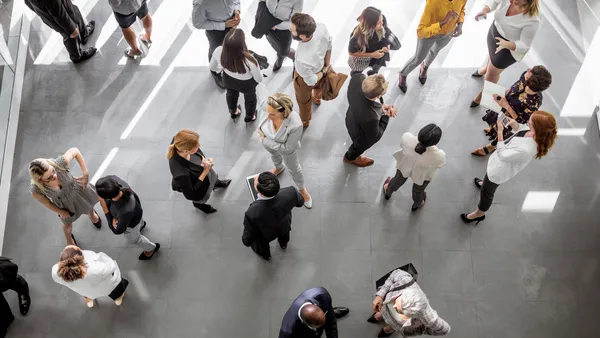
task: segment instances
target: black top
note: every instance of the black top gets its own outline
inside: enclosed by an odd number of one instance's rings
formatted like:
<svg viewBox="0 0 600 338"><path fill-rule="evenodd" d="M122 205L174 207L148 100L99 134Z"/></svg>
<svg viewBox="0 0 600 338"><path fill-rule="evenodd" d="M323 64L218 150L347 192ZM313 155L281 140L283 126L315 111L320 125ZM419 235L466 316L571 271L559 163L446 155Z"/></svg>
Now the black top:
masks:
<svg viewBox="0 0 600 338"><path fill-rule="evenodd" d="M107 176L114 179L119 183L123 192L122 197L116 201L109 199L104 200L109 210L109 214L107 214L107 221L110 223L108 227L116 234L122 234L128 228L133 228L141 222L143 213L140 200L136 193L132 191L129 185L124 181L115 175ZM115 230L112 225L112 219L114 218L119 219Z"/></svg>
<svg viewBox="0 0 600 338"><path fill-rule="evenodd" d="M362 52L370 53L381 49L391 44L388 40L389 35L387 27L387 21L384 15L383 17L384 35L380 40L376 32L373 34L369 40L365 51L361 50L358 45L358 38L353 34L357 26L351 31L349 43L348 48L349 53L353 53ZM385 61L390 61L390 57L389 53L385 53L383 57L379 59L372 59L370 65L377 64L385 65Z"/></svg>
<svg viewBox="0 0 600 338"><path fill-rule="evenodd" d="M75 6L71 0L25 0L25 4L34 12L38 15L45 24L62 35L63 37L71 35L77 27L78 20L77 19L79 15L75 15Z"/></svg>
<svg viewBox="0 0 600 338"><path fill-rule="evenodd" d="M304 338L321 337L324 330L327 338L338 338L337 321L334 314L334 309L331 297L328 291L322 287L317 287L305 291L298 296L293 302L283 317L282 324L280 329L279 338ZM313 330L303 323L298 314L301 306L307 302L318 306L325 314L325 324L317 330Z"/></svg>
<svg viewBox="0 0 600 338"><path fill-rule="evenodd" d="M383 101L382 99L378 102L367 99L362 90L362 83L366 77L363 73L353 75L349 83L347 94L349 105L346 115L346 126L352 140L355 145L361 145L370 146L376 143L382 136L386 128L389 121L389 117L383 114L382 107Z"/></svg>
<svg viewBox="0 0 600 338"><path fill-rule="evenodd" d="M285 234L291 230L292 214L291 212L294 207L302 207L304 203L304 199L300 193L293 187L286 187L281 189L277 195L270 199L256 201L251 204L245 214L244 221L244 230L242 240L243 244L248 247L255 242L260 242L267 243L275 239L281 234Z"/></svg>
<svg viewBox="0 0 600 338"><path fill-rule="evenodd" d="M210 186L208 175L202 182L198 178L203 171L203 167L187 160L176 153L169 159L169 166L172 177L171 185L173 190L181 192L187 200L196 201L202 200L208 191ZM202 151L199 149L193 156L205 157Z"/></svg>

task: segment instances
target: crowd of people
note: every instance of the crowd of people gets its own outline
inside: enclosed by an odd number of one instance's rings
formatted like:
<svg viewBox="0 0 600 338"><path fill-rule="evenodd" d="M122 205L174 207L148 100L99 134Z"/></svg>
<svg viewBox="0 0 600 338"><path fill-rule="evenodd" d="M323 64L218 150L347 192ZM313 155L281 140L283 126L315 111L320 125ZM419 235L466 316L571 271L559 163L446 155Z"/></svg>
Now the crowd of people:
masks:
<svg viewBox="0 0 600 338"><path fill-rule="evenodd" d="M238 27L241 19L240 0L193 0L192 26L205 30L209 45L210 73L218 87L224 89L229 115L235 121L241 114L240 93L244 95L245 123L255 123L260 141L272 158L273 168L257 175L253 181L257 196L240 220L243 225L242 242L264 260L271 260L269 243L276 240L284 251L291 241L292 209L302 207L313 208L313 200L305 184L299 153L304 129L310 126L312 106L336 98L347 76L331 69L332 40L325 23L317 23L310 14L303 13L303 0L260 0L251 34L258 38L265 37L278 55L272 71L278 71L287 57L294 61L293 80L295 99L283 93L273 93L262 101L257 95L257 86L264 80L261 70L269 66L263 57L248 49L244 31ZM145 226L141 199L126 181L110 174L91 184L84 157L76 147L53 159L34 159L29 165L31 196L59 217L67 244L51 271L53 280L85 297L86 305L93 307L95 298L108 296L120 306L128 284L115 260L106 254L80 249L73 233L73 222L85 214L96 228L102 228L102 218L93 208L100 203L108 228L142 250L139 260L153 259L159 251L160 243L152 242L142 234ZM503 111L488 110L482 119L488 124L484 131L492 143L472 151L475 156L490 155L485 176L473 180L482 193L476 211L459 215L465 223L483 221L499 185L505 185L532 161L546 156L557 138L557 125L553 114L539 110L542 103L542 92L550 86L553 77L543 65L526 70L504 96L493 96ZM341 160L350 165L366 168L374 163L365 153L380 140L392 118L398 116L398 108L383 102L390 83L379 72L390 59L390 54L401 47L382 12L374 7L366 7L359 16L348 43L348 64L351 70L347 93L348 106L345 123L352 143ZM539 0L488 0L473 20L481 20L494 13L487 40L489 57L484 66L472 75L497 84L503 70L520 61L529 50L539 28ZM412 274L399 269L392 272L378 289L373 300L373 315L366 320L371 323L386 322L376 336L387 337L398 331L403 337L421 335L446 335L451 326L434 311ZM201 150L200 134L184 128L176 134L165 149L171 176L171 187L207 215L218 211L209 201L213 190L227 188L232 180L221 178L214 169L215 161ZM413 183L411 211L416 212L427 202L426 189L446 162L445 152L437 147L444 131L436 124L427 124L415 135L407 132L399 137L400 149L392 155L397 161L395 176L385 179L381 192L387 201L410 177ZM443 48L462 34L467 0L427 0L417 31L418 40L415 53L399 72L398 86L405 95L408 91L407 76L419 66L418 81L426 84L428 69ZM320 337L324 331L328 338L338 338L337 319L349 314L349 308L334 307L332 297L324 287L313 287L301 293L283 316L279 338ZM94 55L95 48L81 49L94 29L94 20L87 25L71 0L25 1L49 27L61 33L72 62L79 62ZM108 0L130 48L124 54L132 58L145 57L138 41L149 48L151 44L152 21L145 0ZM10 260L2 258L0 262L1 291L13 288L19 295L21 313L25 316L31 304L27 284ZM12 321L12 313L2 297L0 303L4 328ZM286 168L297 187L280 187L278 176L284 173ZM138 17L143 21L144 33L138 38L130 27ZM75 178L70 168L75 159L83 174ZM470 105L477 108L483 98L480 92ZM291 48L292 39L298 41L297 49Z"/></svg>

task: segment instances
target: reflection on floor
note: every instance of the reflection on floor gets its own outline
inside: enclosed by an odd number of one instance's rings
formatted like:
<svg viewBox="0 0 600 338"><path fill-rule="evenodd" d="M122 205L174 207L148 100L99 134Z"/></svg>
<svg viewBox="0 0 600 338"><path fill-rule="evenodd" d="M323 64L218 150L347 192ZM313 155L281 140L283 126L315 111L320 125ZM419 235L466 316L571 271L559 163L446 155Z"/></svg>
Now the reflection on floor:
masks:
<svg viewBox="0 0 600 338"><path fill-rule="evenodd" d="M242 218L250 199L244 179L248 174L271 168L270 158L259 143L254 126L229 120L223 93L214 86L206 68L206 37L188 23L189 0L149 2L156 23L152 55L139 64L121 59L126 46L105 2L89 1L83 11L98 22L98 32L91 43L102 45L98 56L76 67L70 64L60 42L55 52L39 58L51 32L34 21L16 153L4 254L17 260L32 289L33 305L29 317L17 317L8 337L59 337L77 331L92 337L276 337L283 313L291 300L303 289L321 284L331 291L336 304L351 307L350 317L339 322L340 337L374 337L379 328L367 323L375 280L391 269L412 261L419 271L419 281L437 311L453 326L449 337L595 337L600 327L594 316L600 303L599 231L596 213L600 204L600 146L598 130L590 115L558 118L563 134L549 156L533 163L513 181L499 188L494 205L485 221L477 227L464 226L458 215L475 207L479 195L471 180L485 173L486 159L473 158L469 151L484 144L482 109L467 108L482 83L468 76L484 59L470 55L485 50L485 40L469 30L479 2L470 2L464 37L457 39L439 57L424 88L418 83L416 71L409 78L409 92L402 96L395 83L398 69L412 52L421 1L398 10L396 0L361 1L332 9L332 1L306 1L306 12L314 12L318 20L327 21L334 38L334 67L345 72L347 38L360 10L370 4L381 7L404 46L384 71L392 83L386 101L399 107L399 114L390 124L382 140L367 153L375 159L375 166L361 170L341 163L349 141L345 128L346 92L315 109L311 126L306 130L300 155L315 208L295 211L291 243L286 253L274 248L272 262L266 264L241 244ZM92 174L101 168L128 181L141 197L148 225L146 236L162 244L161 252L150 262L137 261L138 251L106 229L96 230L83 217L74 227L83 248L105 252L116 260L132 284L120 309L104 299L93 309L86 308L82 298L53 283L49 269L56 262L64 241L57 218L29 197L26 164L33 158L54 156L72 146L81 148ZM403 187L390 201L381 200L381 184L394 170L393 152L398 148L400 134L435 121L445 129L440 147L447 152L448 162L428 189L428 204L415 214L410 212L410 186ZM234 181L228 190L214 194L211 201L220 212L207 217L170 190L166 151L174 132L183 127L199 131L203 150L215 160L217 173ZM500 84L509 85L529 66L542 62L552 71L555 83L544 95L543 109L559 115L583 63L564 41L564 31L545 20L529 58L505 72ZM465 79L465 85L450 108L437 109L420 98L442 76ZM559 16L574 28L569 44L583 44L577 5L564 0ZM290 61L276 74L266 70L269 91L292 93ZM244 1L242 28L251 28L257 1ZM266 42L251 40L250 48L274 58ZM283 174L282 185L292 185L291 176ZM7 295L16 312L16 296ZM329 18L334 9L336 20Z"/></svg>

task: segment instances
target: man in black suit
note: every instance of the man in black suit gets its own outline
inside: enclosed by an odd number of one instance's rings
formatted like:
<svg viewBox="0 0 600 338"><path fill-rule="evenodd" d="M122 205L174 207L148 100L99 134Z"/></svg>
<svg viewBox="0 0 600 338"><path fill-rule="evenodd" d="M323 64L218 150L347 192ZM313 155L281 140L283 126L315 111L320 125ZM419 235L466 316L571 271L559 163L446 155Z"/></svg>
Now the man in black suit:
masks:
<svg viewBox="0 0 600 338"><path fill-rule="evenodd" d="M328 291L322 287L318 287L304 291L295 299L283 318L279 334L279 338L320 338L324 330L327 338L338 338L337 319L345 316L349 313L349 309L344 307L333 307L331 297Z"/></svg>
<svg viewBox="0 0 600 338"><path fill-rule="evenodd" d="M3 292L9 290L13 290L17 292L19 299L19 308L22 315L26 315L31 304L31 300L29 294L29 290L27 282L18 273L18 266L8 258L0 256L0 337L5 337L9 325L13 322L14 318L9 305L3 295Z"/></svg>
<svg viewBox="0 0 600 338"><path fill-rule="evenodd" d="M290 239L292 216L291 210L295 207L302 207L304 204L304 199L295 187L286 187L280 190L279 182L276 175L269 171L260 174L255 178L254 183L255 188L258 193L258 197L256 201L251 204L245 214L244 221L244 229L242 241L245 246L249 247L260 256L267 261L271 258L269 243L277 238L281 248L285 250Z"/></svg>
<svg viewBox="0 0 600 338"><path fill-rule="evenodd" d="M92 34L95 28L95 22L91 21L86 25L83 17L77 6L70 0L25 0L25 4L34 12L38 15L43 22L53 30L61 34L65 46L70 56L72 62L77 63L90 58L96 53L96 48L93 47L82 49L80 45L84 45L88 42L88 37Z"/></svg>
<svg viewBox="0 0 600 338"><path fill-rule="evenodd" d="M352 76L349 85L347 94L349 105L346 115L346 127L353 142L344 156L344 162L361 167L371 166L374 162L371 158L361 155L378 141L382 136L387 126L390 117L395 117L397 113L397 108L384 104L382 96L387 92L388 83L383 75L378 74L367 77L361 73Z"/></svg>

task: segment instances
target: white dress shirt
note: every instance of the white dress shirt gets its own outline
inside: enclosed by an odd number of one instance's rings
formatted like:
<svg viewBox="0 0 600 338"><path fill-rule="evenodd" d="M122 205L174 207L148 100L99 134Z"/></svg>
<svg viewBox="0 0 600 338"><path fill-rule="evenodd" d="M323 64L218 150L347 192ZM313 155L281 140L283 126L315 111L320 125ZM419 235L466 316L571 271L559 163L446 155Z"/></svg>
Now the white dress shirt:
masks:
<svg viewBox="0 0 600 338"><path fill-rule="evenodd" d="M263 79L263 77L259 67L249 60L247 60L245 73L236 73L222 67L220 63L221 58L222 54L222 46L218 46L214 51L209 65L210 70L217 73L224 71L227 75L239 80L247 80L254 79L259 84Z"/></svg>
<svg viewBox="0 0 600 338"><path fill-rule="evenodd" d="M67 282L57 275L58 268L58 264L55 264L52 269L52 278L57 283L65 286L77 293L87 298L94 299L110 295L121 281L121 274L117 262L102 252L97 253L87 250L82 250L85 262L87 266L87 273L83 278L72 282Z"/></svg>
<svg viewBox="0 0 600 338"><path fill-rule="evenodd" d="M487 0L485 5L489 7L491 11L495 11L494 15L495 25L499 33L506 39L515 43L516 47L514 51L510 51L515 60L521 61L530 48L540 26L540 16L530 16L526 13L510 16L506 15L510 4L510 0Z"/></svg>
<svg viewBox="0 0 600 338"><path fill-rule="evenodd" d="M300 75L308 86L314 86L317 82L317 74L324 67L324 63L326 52L332 49L332 39L325 25L321 23L318 23L314 32L311 40L307 42L300 42L296 50L294 64L296 72Z"/></svg>
<svg viewBox="0 0 600 338"><path fill-rule="evenodd" d="M267 3L266 4L267 8L272 15L276 18L283 21L281 23L275 26L276 29L281 30L290 30L290 20L292 16L296 13L302 12L303 8L304 0L259 0Z"/></svg>
<svg viewBox="0 0 600 338"><path fill-rule="evenodd" d="M445 152L436 146L427 147L423 154L419 154L414 150L419 141L417 137L410 133L404 133L401 138L401 150L397 151L394 155L397 161L397 169L401 172L403 177L410 177L415 184L422 185L424 181L430 181L434 179L436 174L436 170L444 166L446 161Z"/></svg>
<svg viewBox="0 0 600 338"><path fill-rule="evenodd" d="M537 153L537 145L532 137L513 137L502 142L498 142L496 151L491 154L487 166L487 176L490 181L497 184L503 184L515 176L527 166L535 157ZM526 125L519 124L519 129L513 133L523 131L527 131L531 129ZM507 145L505 141L509 141Z"/></svg>

